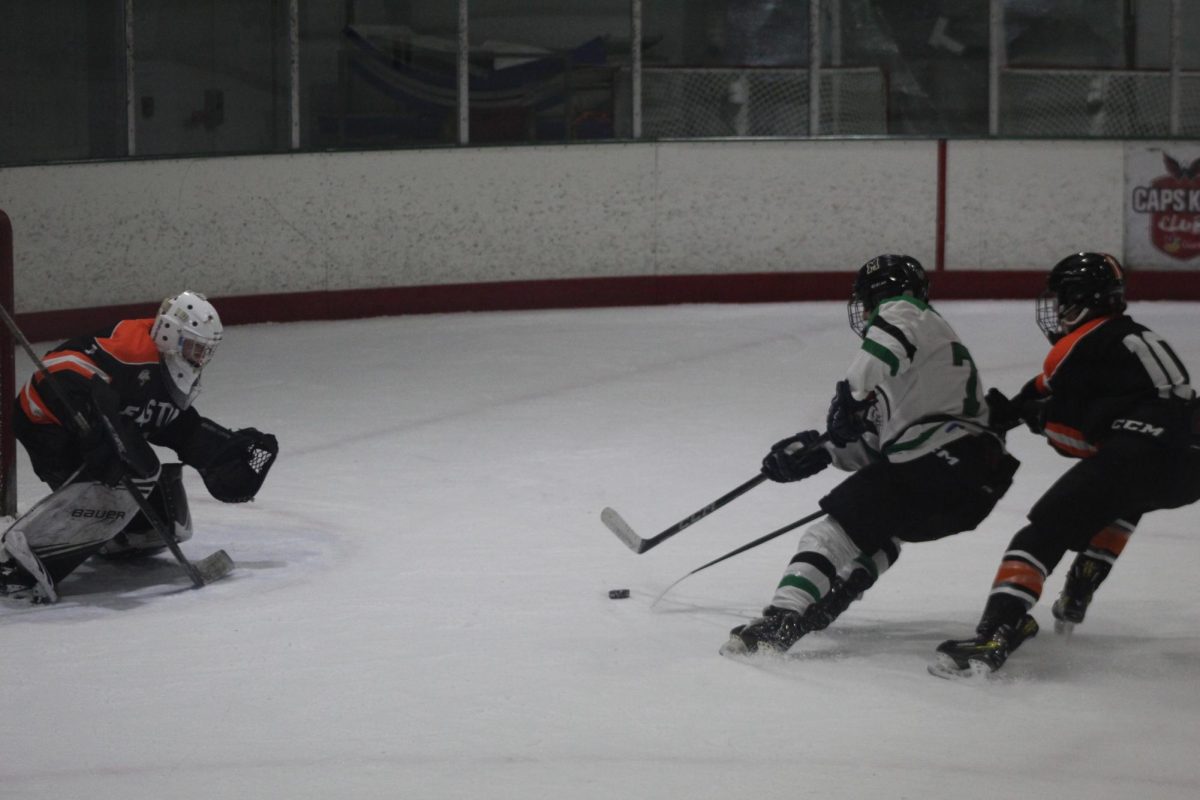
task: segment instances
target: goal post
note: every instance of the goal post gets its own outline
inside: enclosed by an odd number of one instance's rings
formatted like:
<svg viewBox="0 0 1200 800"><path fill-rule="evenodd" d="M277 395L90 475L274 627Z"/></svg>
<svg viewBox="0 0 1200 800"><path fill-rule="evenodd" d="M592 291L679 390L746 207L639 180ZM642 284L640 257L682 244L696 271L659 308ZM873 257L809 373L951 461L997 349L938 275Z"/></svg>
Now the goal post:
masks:
<svg viewBox="0 0 1200 800"><path fill-rule="evenodd" d="M16 452L12 418L16 387L14 350L15 344L7 326L0 325L0 515L16 516ZM12 315L14 308L13 255L13 241L11 221L4 211L0 209L0 302Z"/></svg>

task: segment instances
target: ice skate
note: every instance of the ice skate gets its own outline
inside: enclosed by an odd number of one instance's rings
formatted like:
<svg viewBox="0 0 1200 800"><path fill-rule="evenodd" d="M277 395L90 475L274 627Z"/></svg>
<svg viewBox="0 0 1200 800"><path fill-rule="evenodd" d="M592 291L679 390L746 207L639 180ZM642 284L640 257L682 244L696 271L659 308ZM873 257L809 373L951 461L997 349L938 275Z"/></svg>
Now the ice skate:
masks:
<svg viewBox="0 0 1200 800"><path fill-rule="evenodd" d="M53 580L46 571L40 559L31 550L22 531L10 529L5 535L0 546L0 592L9 597L31 600L36 603L55 603L58 597Z"/></svg>
<svg viewBox="0 0 1200 800"><path fill-rule="evenodd" d="M990 631L983 629L972 639L944 641L937 649L937 661L929 666L930 673L940 677L966 677L987 675L999 669L1023 641L1036 635L1039 628L1035 619L1027 613L1015 626L1001 625Z"/></svg>
<svg viewBox="0 0 1200 800"><path fill-rule="evenodd" d="M768 606L761 617L745 625L740 625L732 629L729 640L720 648L720 655L748 655L760 652L784 653L801 638L813 629L809 621L796 611Z"/></svg>
<svg viewBox="0 0 1200 800"><path fill-rule="evenodd" d="M1068 572L1061 595L1052 605L1051 612L1055 620L1055 632L1060 633L1071 633L1075 625L1082 623L1095 591L1111 568L1109 563L1084 555L1079 555Z"/></svg>

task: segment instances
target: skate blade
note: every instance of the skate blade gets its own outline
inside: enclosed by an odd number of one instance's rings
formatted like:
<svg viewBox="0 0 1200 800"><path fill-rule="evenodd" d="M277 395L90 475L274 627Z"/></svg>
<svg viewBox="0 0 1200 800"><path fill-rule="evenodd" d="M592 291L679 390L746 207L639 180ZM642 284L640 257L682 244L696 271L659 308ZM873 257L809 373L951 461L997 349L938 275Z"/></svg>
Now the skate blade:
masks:
<svg viewBox="0 0 1200 800"><path fill-rule="evenodd" d="M720 655L728 657L745 657L753 655L753 654L742 640L736 636L731 636L729 640L723 644L719 650Z"/></svg>
<svg viewBox="0 0 1200 800"><path fill-rule="evenodd" d="M1076 624L1066 620L1055 619L1054 626L1054 630L1056 634L1068 636L1072 635Z"/></svg>
<svg viewBox="0 0 1200 800"><path fill-rule="evenodd" d="M979 681L986 680L995 672L986 663L975 660L970 660L966 668L959 667L955 661L948 655L939 653L936 661L927 666L927 671L933 676L949 680L958 680Z"/></svg>

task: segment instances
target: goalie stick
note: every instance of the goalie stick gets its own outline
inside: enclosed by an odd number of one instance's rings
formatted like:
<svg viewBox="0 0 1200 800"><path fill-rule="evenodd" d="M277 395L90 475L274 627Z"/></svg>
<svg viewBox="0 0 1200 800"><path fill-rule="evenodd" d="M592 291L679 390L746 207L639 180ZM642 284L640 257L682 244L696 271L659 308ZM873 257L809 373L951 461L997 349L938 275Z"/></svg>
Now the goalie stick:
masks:
<svg viewBox="0 0 1200 800"><path fill-rule="evenodd" d="M617 511L608 506L601 511L601 521L623 542L637 554L641 554L655 547L693 524L706 517L767 480L766 474L759 474L676 523L665 530L648 539L640 537ZM828 441L828 433L824 433L804 449L816 448Z"/></svg>
<svg viewBox="0 0 1200 800"><path fill-rule="evenodd" d="M174 536L126 472L121 474L121 484L132 496L140 509L192 582L194 588L200 588L224 577L234 568L234 562L224 550L219 550L193 563L184 554ZM68 419L79 435L87 435L93 428L76 408L72 406L41 359L37 354L6 308L0 303L0 315L13 336L18 341L58 400L69 413ZM125 453L125 446L109 420L101 414L101 420L118 453Z"/></svg>

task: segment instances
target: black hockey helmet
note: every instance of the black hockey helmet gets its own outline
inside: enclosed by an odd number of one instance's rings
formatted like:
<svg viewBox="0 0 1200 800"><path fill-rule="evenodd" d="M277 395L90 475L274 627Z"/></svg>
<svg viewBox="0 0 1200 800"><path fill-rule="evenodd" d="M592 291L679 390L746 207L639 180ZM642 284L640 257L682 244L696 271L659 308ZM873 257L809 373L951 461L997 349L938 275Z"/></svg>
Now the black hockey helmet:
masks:
<svg viewBox="0 0 1200 800"><path fill-rule="evenodd" d="M1089 320L1099 317L1120 313L1126 309L1124 269L1113 255L1091 252L1079 252L1070 255L1058 262L1050 271L1046 288L1037 299L1036 316L1038 326L1050 341L1054 342Z"/></svg>
<svg viewBox="0 0 1200 800"><path fill-rule="evenodd" d="M915 259L906 255L884 254L871 259L859 269L847 307L850 327L861 337L869 317L884 299L901 295L907 295L927 302L929 293L929 281L923 266Z"/></svg>

